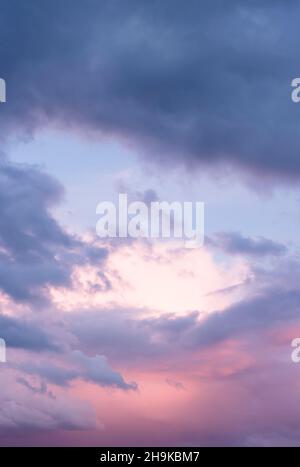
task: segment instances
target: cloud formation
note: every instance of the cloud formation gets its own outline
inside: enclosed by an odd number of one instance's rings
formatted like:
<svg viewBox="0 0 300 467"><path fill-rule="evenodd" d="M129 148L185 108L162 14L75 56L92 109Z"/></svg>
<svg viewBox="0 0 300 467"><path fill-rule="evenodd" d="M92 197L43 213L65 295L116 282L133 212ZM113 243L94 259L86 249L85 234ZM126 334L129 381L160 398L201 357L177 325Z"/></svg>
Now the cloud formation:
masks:
<svg viewBox="0 0 300 467"><path fill-rule="evenodd" d="M0 444L38 444L133 445L230 445L299 444L299 371L290 360L290 338L299 335L300 272L298 252L285 248L289 241L286 225L275 233L280 242L262 236L258 225L253 225L256 236L243 235L238 217L242 202L225 206L230 196L220 200L220 190L208 194L217 215L230 212L225 225L235 224L228 232L208 233L207 248L190 251L172 242L126 241L102 242L89 233L78 236L60 225L53 212L68 189L38 167L10 162L3 153L14 156L15 140L54 127L63 133L58 143L55 134L45 140L55 148L72 131L93 142L107 136L115 142L127 143L159 170L135 183L133 177L126 177L131 161L103 158L104 179L100 173L101 193L119 179L118 189L148 204L158 199L157 188L171 197L180 190L170 182L163 187L166 167L176 168L176 184L191 198L208 189L190 181L209 168L222 174L241 173L261 183L291 183L300 179L299 107L291 101L291 80L300 74L297 56L299 5L295 1L273 0L244 2L221 0L210 2L167 0L162 1L120 0L51 0L0 0L0 73L7 83L7 102L0 107L0 337L6 339L8 362L0 365ZM69 168L79 173L65 178L73 189L86 188L82 171L88 144L79 147L80 159ZM280 219L288 220L296 212L280 203ZM57 157L54 165L59 173L62 166ZM93 145L92 156L100 149ZM229 195L242 192L230 189Z"/></svg>
<svg viewBox="0 0 300 467"><path fill-rule="evenodd" d="M51 209L62 199L63 189L59 183L50 176L35 168L28 165L20 165L2 161L0 168L0 210L1 214L0 233L0 289L16 301L34 303L40 303L46 296L48 286L71 286L71 277L72 268L77 264L90 263L100 265L107 255L107 251L103 248L97 248L92 245L84 242L63 230L51 213Z"/></svg>
<svg viewBox="0 0 300 467"><path fill-rule="evenodd" d="M35 351L58 351L59 346L54 343L52 338L33 320L26 320L23 318L18 318L0 314L0 325L1 339L2 337L10 348L18 348Z"/></svg>
<svg viewBox="0 0 300 467"><path fill-rule="evenodd" d="M63 365L54 364L45 360L39 363L34 363L27 361L20 364L17 368L27 374L36 375L40 377L43 381L54 384L58 386L67 386L73 381L79 379L105 387L114 387L125 390L137 390L137 383L126 383L121 374L111 368L107 362L107 358L103 355L97 355L90 357L78 350L74 350L68 354L62 355L63 361Z"/></svg>
<svg viewBox="0 0 300 467"><path fill-rule="evenodd" d="M159 162L166 161L172 165L183 162L189 167L230 165L247 170L259 177L280 181L298 179L300 174L298 129L300 116L298 107L291 100L291 79L299 75L299 67L294 49L297 42L299 6L294 1L289 9L283 0L247 3L219 1L213 4L190 1L183 10L181 1L149 2L112 0L98 2L91 0L84 2L66 0L63 5L57 0L45 3L34 0L21 5L15 0L3 0L1 7L0 42L5 45L0 51L1 71L8 84L8 102L1 113L1 125L11 131L19 129L30 131L39 126L51 123L57 123L102 134L115 134L140 144L152 159L157 155Z"/></svg>
<svg viewBox="0 0 300 467"><path fill-rule="evenodd" d="M206 239L206 244L216 249L219 249L228 254L239 255L253 256L258 258L262 258L266 256L279 256L284 254L288 251L286 246L278 242L262 237L253 238L244 236L238 232L220 232Z"/></svg>
<svg viewBox="0 0 300 467"><path fill-rule="evenodd" d="M26 429L31 433L37 430L45 430L50 431L59 429L62 430L76 430L95 429L99 424L93 407L86 401L67 397L64 395L60 395L54 398L44 397L44 394L36 394L32 397L32 392L25 387L15 384L14 375L9 371L2 370L0 381L1 386L0 397L0 431L1 437L9 436L10 433L14 436Z"/></svg>

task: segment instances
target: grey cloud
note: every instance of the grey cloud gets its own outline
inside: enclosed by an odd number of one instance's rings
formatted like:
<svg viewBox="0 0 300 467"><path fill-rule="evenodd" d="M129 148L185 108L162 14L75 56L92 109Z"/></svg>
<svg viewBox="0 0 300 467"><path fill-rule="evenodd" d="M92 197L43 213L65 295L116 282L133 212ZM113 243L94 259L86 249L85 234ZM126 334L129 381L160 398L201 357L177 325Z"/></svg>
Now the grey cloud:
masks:
<svg viewBox="0 0 300 467"><path fill-rule="evenodd" d="M137 390L137 384L133 382L131 383L126 383L123 378L121 374L113 370L109 365L105 356L101 355L97 355L93 357L89 357L85 355L80 351L73 351L72 357L77 365L81 366L83 368L82 377L88 381L91 381L102 386L111 386L126 390L130 389Z"/></svg>
<svg viewBox="0 0 300 467"><path fill-rule="evenodd" d="M36 323L31 321L0 314L0 335L5 341L8 348L20 348L33 351L57 351L60 347L55 343L54 343L50 336L39 327Z"/></svg>
<svg viewBox="0 0 300 467"><path fill-rule="evenodd" d="M291 101L291 80L299 74L299 66L295 49L299 36L298 28L299 4L294 1L256 1L245 3L233 1L200 2L193 0L183 6L182 2L174 0L144 2L132 0L77 1L72 0L45 2L37 0L21 3L14 0L3 0L1 4L0 41L3 45L0 51L1 71L8 84L8 103L1 107L1 124L9 131L20 129L28 131L52 121L94 130L103 133L115 133L148 148L152 158L174 164L184 162L188 167L227 164L245 169L266 180L270 178L282 181L298 179L300 174L298 129L300 116L299 107Z"/></svg>
<svg viewBox="0 0 300 467"><path fill-rule="evenodd" d="M29 375L36 375L48 382L60 386L69 386L71 382L77 379L81 379L105 387L114 387L125 390L137 390L137 384L133 382L127 384L122 375L118 372L112 369L108 363L107 358L103 355L96 355L92 357L86 355L78 350L62 355L63 365L58 365L45 360L40 363L35 363L26 361L16 366L17 369Z"/></svg>
<svg viewBox="0 0 300 467"><path fill-rule="evenodd" d="M75 430L96 429L99 425L96 414L92 406L88 402L63 395L59 395L55 397L47 397L43 394L36 393L33 398L32 391L25 385L16 386L15 375L8 371L1 371L0 380L1 387L0 398L0 426L1 440L6 436L27 430L29 433L38 430Z"/></svg>
<svg viewBox="0 0 300 467"><path fill-rule="evenodd" d="M230 338L245 336L250 334L270 327L274 327L285 322L296 320L299 314L300 290L284 290L270 289L262 295L239 302L222 311L217 311L210 314L192 330L189 336L189 345L197 347L203 347L216 344Z"/></svg>
<svg viewBox="0 0 300 467"><path fill-rule="evenodd" d="M39 386L35 386L33 385L23 377L19 377L16 381L31 391L32 391L33 394L37 394L44 395L50 398L55 399L55 398L54 394L50 391L49 392L46 383L42 381Z"/></svg>
<svg viewBox="0 0 300 467"><path fill-rule="evenodd" d="M151 332L154 327L154 320L144 321L138 319L139 310L115 310L111 309L108 311L102 310L86 313L77 313L69 320L67 325L78 339L83 349L90 351L102 353L107 355L112 358L123 358L133 360L143 357L159 355L163 351L168 350L168 344L162 332Z"/></svg>
<svg viewBox="0 0 300 467"><path fill-rule="evenodd" d="M247 255L256 257L277 256L287 253L287 249L285 245L282 244L263 237L262 236L253 238L244 236L238 232L220 232L206 239L206 244L213 247L221 250L229 254L234 254Z"/></svg>
<svg viewBox="0 0 300 467"><path fill-rule="evenodd" d="M50 362L45 361L41 364L27 361L16 366L18 369L27 374L32 375L37 375L45 380L50 383L60 386L68 386L70 382L78 376L78 372L66 366L59 366Z"/></svg>
<svg viewBox="0 0 300 467"><path fill-rule="evenodd" d="M163 355L176 355L189 347L189 336L197 327L200 314L196 312L187 313L179 317L172 314L156 317L140 318L139 316L142 310L102 310L86 313L76 313L68 321L67 325L79 340L81 348L89 352L95 352L107 355L115 361L124 360L138 363L141 359L152 360Z"/></svg>
<svg viewBox="0 0 300 467"><path fill-rule="evenodd" d="M92 263L99 266L107 256L107 250L84 242L65 232L51 214L51 208L61 200L63 193L63 189L58 182L48 175L33 167L26 165L19 165L2 161L0 168L0 214L1 218L0 229L0 288L15 300L39 303L45 299L45 290L48 285L59 286L71 286L70 278L72 267L76 264Z"/></svg>
<svg viewBox="0 0 300 467"><path fill-rule="evenodd" d="M173 388L177 389L178 390L185 390L185 388L183 384L179 381L177 381L167 378L166 381L167 384Z"/></svg>

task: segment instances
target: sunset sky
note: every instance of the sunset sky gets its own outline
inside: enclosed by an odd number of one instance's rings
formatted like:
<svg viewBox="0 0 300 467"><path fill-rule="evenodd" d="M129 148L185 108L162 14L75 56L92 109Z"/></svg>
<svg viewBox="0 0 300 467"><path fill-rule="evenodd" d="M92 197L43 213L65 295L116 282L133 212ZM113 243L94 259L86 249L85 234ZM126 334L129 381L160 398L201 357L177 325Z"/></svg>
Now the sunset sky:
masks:
<svg viewBox="0 0 300 467"><path fill-rule="evenodd" d="M0 363L0 446L259 446L300 445L300 366L291 361L291 341L300 335L300 105L291 100L291 81L300 75L298 55L300 4L292 0L214 1L150 0L0 0L0 77L6 80L8 102L0 104L0 334L7 346L7 363ZM96 207L100 201L117 201L119 193L126 193L131 201L205 202L205 246L188 250L180 240L98 238Z"/></svg>

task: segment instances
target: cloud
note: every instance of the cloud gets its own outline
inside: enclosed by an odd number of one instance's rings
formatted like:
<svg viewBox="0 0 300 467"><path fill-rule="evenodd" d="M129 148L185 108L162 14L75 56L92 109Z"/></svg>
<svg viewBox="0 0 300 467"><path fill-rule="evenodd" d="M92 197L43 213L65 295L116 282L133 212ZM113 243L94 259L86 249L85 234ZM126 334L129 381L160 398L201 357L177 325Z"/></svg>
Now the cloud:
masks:
<svg viewBox="0 0 300 467"><path fill-rule="evenodd" d="M197 324L198 312L189 313L181 317L177 317L169 314L159 317L151 316L153 317L143 318L145 311L141 310L110 309L108 310L99 309L85 313L72 313L72 318L67 319L71 330L78 339L82 348L88 351L99 352L109 355L112 359L121 360L140 361L142 358L148 360L157 357L182 351L182 336Z"/></svg>
<svg viewBox="0 0 300 467"><path fill-rule="evenodd" d="M12 317L0 314L0 332L1 336L5 341L7 346L11 348L16 348L34 351L58 351L59 346L54 343L49 335L39 327L35 321Z"/></svg>
<svg viewBox="0 0 300 467"><path fill-rule="evenodd" d="M290 258L280 256L275 258L271 268L257 270L242 300L216 310L158 314L144 309L113 309L111 305L105 308L76 310L64 314L59 310L43 314L45 322L51 317L51 331L65 343L67 334L71 336L69 349L59 354L35 354L34 360L23 353L17 355L16 364L7 367L17 373L18 386L14 383L15 392L19 385L23 395L10 396L19 402L14 429L24 430L24 412L28 418L26 428L53 427L67 430L71 427L90 426L85 411L77 419L77 425L65 411L62 420L56 418L61 402L50 407L52 418L46 417L48 406L40 408L41 398L55 404L58 395L65 397L81 392L93 402L108 430L103 439L115 445L119 439L128 444L157 439L163 444L171 440L174 444L221 445L240 445L266 442L273 429L277 438L293 438L294 434L286 432L290 419L297 426L298 413L294 414L292 406L297 399L296 372L289 359L290 341L280 334L286 325L296 334L295 324L299 324L299 265ZM136 388L135 383L129 383L124 375L129 371L139 384L139 391L127 391ZM170 427L168 432L157 428L157 422L153 420L153 414ZM120 391L102 391L101 387L123 389ZM84 444L91 442L90 433L85 433ZM131 430L128 431L128 413L132 418ZM185 390L178 390L178 382L184 385ZM75 442L75 434L66 443ZM4 421L0 420L5 428L10 421ZM38 443L39 435L33 435L33 439ZM28 406L32 411L32 418L28 414ZM96 427L93 435L99 439ZM11 443L14 435L7 435ZM57 432L53 436L54 441L59 436ZM284 404L285 398L289 398L288 404ZM1 436L1 444L6 439Z"/></svg>
<svg viewBox="0 0 300 467"><path fill-rule="evenodd" d="M206 244L213 247L221 250L225 253L230 254L244 255L251 256L258 258L262 258L266 256L278 256L287 253L287 249L285 245L263 237L252 238L243 236L238 232L220 232L211 237L206 239L207 240Z"/></svg>
<svg viewBox="0 0 300 467"><path fill-rule="evenodd" d="M232 303L235 292L222 297L211 294L218 289L222 289L240 284L247 280L251 271L247 258L240 257L229 258L226 263L218 262L208 248L189 249L183 247L182 242L173 241L151 242L141 240L130 244L126 243L109 245L109 255L103 266L103 271L111 286L98 274L98 268L86 266L76 268L73 274L74 289L65 288L56 290L52 294L55 305L63 310L102 309L112 304L111 308L138 309L154 310L158 313L182 312L182 310L213 310L225 304Z"/></svg>
<svg viewBox="0 0 300 467"><path fill-rule="evenodd" d="M24 361L15 367L25 373L31 375L37 375L44 381L60 386L65 387L69 386L72 381L79 379L104 387L113 387L125 390L137 390L137 384L133 382L127 384L121 374L110 367L105 356L101 355L96 355L92 357L86 356L80 350L75 350L68 354L61 356L63 360L63 365L59 365L45 360L39 363L33 363L29 361Z"/></svg>
<svg viewBox="0 0 300 467"><path fill-rule="evenodd" d="M24 443L38 443L44 430L44 443L71 443L132 444L193 445L223 444L230 445L297 443L299 436L299 370L290 361L290 335L299 332L300 275L299 262L281 243L261 237L249 237L237 232L221 232L207 239L211 248L225 253L214 259L210 250L188 251L167 244L154 246L137 242L117 242L112 249L99 247L93 239L86 241L63 229L52 213L65 194L62 185L38 168L10 163L0 154L0 303L0 334L8 344L8 362L0 370L0 443L18 443L22 435ZM300 73L296 50L300 5L279 0L202 2L191 0L185 5L177 0L142 2L138 0L68 0L51 2L2 0L0 9L1 75L7 82L7 103L0 106L1 143L6 152L10 138L27 135L51 125L97 138L107 135L138 147L138 152L165 173L167 167L186 166L195 177L197 168L232 169L250 174L263 183L298 181L300 174L299 107L291 101L290 81ZM154 189L136 191L133 186L129 195L148 203L159 198ZM107 419L107 431L100 437L97 413ZM81 401L74 395L80 393L87 401Z"/></svg>
<svg viewBox="0 0 300 467"><path fill-rule="evenodd" d="M83 368L82 376L85 380L93 382L102 386L110 386L117 387L121 389L137 389L137 383L126 383L120 373L112 370L108 364L106 356L101 355L97 355L93 357L89 357L85 355L79 350L73 352L72 358L74 359L75 363Z"/></svg>
<svg viewBox="0 0 300 467"><path fill-rule="evenodd" d="M172 380L172 379L167 378L166 381L167 384L173 388L175 388L177 390L185 390L185 388L183 384L181 382Z"/></svg>
<svg viewBox="0 0 300 467"><path fill-rule="evenodd" d="M88 402L63 395L58 395L54 398L37 393L33 396L31 390L23 385L15 385L15 375L8 371L1 371L0 383L1 387L0 396L0 432L2 437L12 435L27 429L29 433L36 430L83 430L100 428L94 409Z"/></svg>
<svg viewBox="0 0 300 467"><path fill-rule="evenodd" d="M248 299L233 305L222 311L217 311L209 315L196 327L192 331L189 335L189 343L197 347L201 347L210 346L221 342L227 339L238 338L245 334L249 334L254 331L260 331L290 321L297 320L299 310L300 290L279 291L276 289L270 289L262 295Z"/></svg>
<svg viewBox="0 0 300 467"><path fill-rule="evenodd" d="M184 352L189 352L212 347L230 339L240 339L255 333L263 332L296 321L299 314L300 293L299 286L299 264L290 258L279 257L272 268L262 269L253 269L253 278L243 285L243 293L239 299L228 305L208 311L197 310L190 312L182 310L181 314L175 313L165 313L158 315L155 310L135 309L130 310L113 308L91 310L87 313L79 312L72 313L72 318L67 318L67 325L79 340L81 346L88 351L99 352L110 356L118 361L129 360L137 363L142 357L146 361L154 361L165 356L176 358Z"/></svg>
<svg viewBox="0 0 300 467"><path fill-rule="evenodd" d="M97 248L91 243L85 243L74 236L65 232L51 214L51 208L61 200L63 193L63 189L55 179L32 166L13 164L3 160L0 166L0 211L1 215L0 232L0 289L13 299L20 302L40 303L46 296L47 287L51 285L71 287L71 270L77 264L91 263L99 265L107 256L107 251L103 248Z"/></svg>
<svg viewBox="0 0 300 467"><path fill-rule="evenodd" d="M299 66L294 52L297 39L299 5L293 3L289 9L283 0L248 3L219 1L215 4L192 1L183 9L181 1L167 0L162 7L160 2L119 1L85 2L66 0L62 9L58 0L45 5L35 0L22 5L14 0L3 0L1 7L1 43L5 44L0 53L1 72L7 81L8 102L1 107L1 125L9 131L20 129L28 131L51 122L101 133L114 133L149 149L152 158L172 164L185 163L188 167L230 165L248 170L259 178L284 181L298 179L300 174L298 129L300 116L298 107L291 100L291 79L299 75Z"/></svg>

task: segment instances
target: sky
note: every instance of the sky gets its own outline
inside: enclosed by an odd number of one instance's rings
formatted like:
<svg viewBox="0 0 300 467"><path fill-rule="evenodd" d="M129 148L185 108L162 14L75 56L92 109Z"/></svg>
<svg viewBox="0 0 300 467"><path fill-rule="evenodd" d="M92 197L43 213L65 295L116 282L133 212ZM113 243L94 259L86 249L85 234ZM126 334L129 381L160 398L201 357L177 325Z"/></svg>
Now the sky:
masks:
<svg viewBox="0 0 300 467"><path fill-rule="evenodd" d="M297 55L299 3L293 0L211 1L153 0L0 0L0 77L6 81L7 102L0 104L0 337L6 341L7 362L0 364L0 446L300 446L300 365L292 361L292 340L300 336L300 209L300 137L300 105L291 100L291 81L300 75L300 65ZM119 193L126 193L130 201L205 202L205 239L203 247L188 249L179 240L98 238L96 207L100 201L117 201Z"/></svg>

